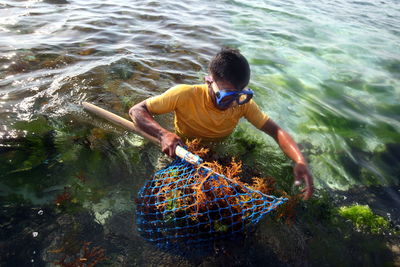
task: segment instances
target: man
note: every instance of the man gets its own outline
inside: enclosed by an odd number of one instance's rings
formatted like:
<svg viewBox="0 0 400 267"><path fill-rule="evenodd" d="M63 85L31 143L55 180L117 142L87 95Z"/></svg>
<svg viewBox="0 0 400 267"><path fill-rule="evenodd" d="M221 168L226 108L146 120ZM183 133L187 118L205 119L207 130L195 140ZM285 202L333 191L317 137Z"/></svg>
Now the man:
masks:
<svg viewBox="0 0 400 267"><path fill-rule="evenodd" d="M282 150L294 163L295 184L300 185L303 181L306 185L302 190L304 200L309 199L313 193L313 180L306 161L294 140L270 118L260 110L256 103L252 99L253 91L246 88L250 79L250 68L248 62L238 50L228 48L224 48L213 58L209 65L210 76L206 76L206 85L179 85L171 88L162 94L143 101L132 107L129 112L132 119L140 129L157 138L161 142L162 151L171 157L175 157L175 147L182 144L181 137L190 138L200 138L204 140L212 140L221 139L231 134L238 123L240 118L244 117L257 128L274 138ZM175 115L175 129L177 134L168 131L160 126L153 118L152 114L163 114L174 111Z"/></svg>

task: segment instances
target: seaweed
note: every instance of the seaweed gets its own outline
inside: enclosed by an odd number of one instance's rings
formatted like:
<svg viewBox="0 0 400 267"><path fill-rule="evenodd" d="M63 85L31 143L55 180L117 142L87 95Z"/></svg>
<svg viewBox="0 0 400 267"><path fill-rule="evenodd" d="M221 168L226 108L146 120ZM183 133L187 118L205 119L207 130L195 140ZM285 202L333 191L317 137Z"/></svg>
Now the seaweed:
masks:
<svg viewBox="0 0 400 267"><path fill-rule="evenodd" d="M94 247L90 247L91 242L84 242L83 246L77 254L70 257L68 255L64 254L59 261L53 263L64 267L92 267L102 261L106 260L105 253L105 249L98 246ZM49 251L55 253L61 253L65 250L63 248L51 251Z"/></svg>
<svg viewBox="0 0 400 267"><path fill-rule="evenodd" d="M382 233L389 229L389 222L384 218L380 216L374 214L368 205L354 205L350 206L344 206L338 209L338 213L345 218L351 221L354 225L357 230L364 232L369 232L375 234Z"/></svg>
<svg viewBox="0 0 400 267"><path fill-rule="evenodd" d="M143 233L144 237L152 241L194 241L221 237L241 232L250 225L254 225L266 214L285 202L287 198L278 198L268 195L272 192L286 196L286 192L276 190L274 180L270 178L253 177L251 183L243 182L240 176L242 169L242 162L232 158L229 164L225 166L216 161L207 161L195 167L186 165L175 165L174 163L157 173L142 189L137 200L137 206L139 230ZM199 148L199 140L186 143L190 152L207 157L208 149ZM284 217L288 210L292 210L295 202L280 214L280 217Z"/></svg>

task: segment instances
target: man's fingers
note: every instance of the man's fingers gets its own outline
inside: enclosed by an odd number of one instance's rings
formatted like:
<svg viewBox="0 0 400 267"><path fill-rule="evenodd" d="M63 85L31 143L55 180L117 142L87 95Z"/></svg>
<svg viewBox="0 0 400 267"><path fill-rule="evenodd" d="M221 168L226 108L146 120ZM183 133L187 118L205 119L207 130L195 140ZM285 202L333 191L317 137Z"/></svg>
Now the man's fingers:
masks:
<svg viewBox="0 0 400 267"><path fill-rule="evenodd" d="M170 149L169 151L169 155L172 159L173 158L176 156L175 151L175 149Z"/></svg>
<svg viewBox="0 0 400 267"><path fill-rule="evenodd" d="M304 193L306 194L303 194L303 200L307 200L311 198L311 194L307 193Z"/></svg>
<svg viewBox="0 0 400 267"><path fill-rule="evenodd" d="M308 200L312 196L313 192L314 191L312 186L310 187L307 186L301 190L302 194L303 194L303 198L304 200Z"/></svg>
<svg viewBox="0 0 400 267"><path fill-rule="evenodd" d="M301 190L302 194L302 196L303 200L307 200L311 197L311 193L309 192L307 188L305 188Z"/></svg>
<svg viewBox="0 0 400 267"><path fill-rule="evenodd" d="M311 175L306 165L302 164L296 164L294 169L295 175L295 183L294 181L295 186L299 186L303 184L304 184L304 186L301 190L303 197L304 200L308 200L313 194L313 180Z"/></svg>
<svg viewBox="0 0 400 267"><path fill-rule="evenodd" d="M172 158L175 157L175 150L173 149L170 148L172 147L166 147L162 149L162 152L166 154L167 155Z"/></svg>

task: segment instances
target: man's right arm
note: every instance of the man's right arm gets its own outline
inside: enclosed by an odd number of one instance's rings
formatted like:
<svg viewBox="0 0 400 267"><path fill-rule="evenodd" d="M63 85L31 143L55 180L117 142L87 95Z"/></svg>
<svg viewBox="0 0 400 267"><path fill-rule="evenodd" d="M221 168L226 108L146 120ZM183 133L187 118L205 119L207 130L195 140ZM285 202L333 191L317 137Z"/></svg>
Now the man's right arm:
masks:
<svg viewBox="0 0 400 267"><path fill-rule="evenodd" d="M146 100L145 100L133 106L129 111L129 115L138 128L152 136L156 137L160 142L162 150L166 154L171 157L175 157L175 149L177 145L182 145L182 141L176 134L169 131L160 126L153 118L146 105Z"/></svg>

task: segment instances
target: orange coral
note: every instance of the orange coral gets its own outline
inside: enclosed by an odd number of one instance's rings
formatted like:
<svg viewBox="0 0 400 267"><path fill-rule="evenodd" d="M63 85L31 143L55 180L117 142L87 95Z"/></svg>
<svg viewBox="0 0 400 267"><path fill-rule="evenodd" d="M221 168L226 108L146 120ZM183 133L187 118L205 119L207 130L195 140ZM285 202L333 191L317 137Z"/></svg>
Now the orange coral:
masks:
<svg viewBox="0 0 400 267"><path fill-rule="evenodd" d="M151 227L164 222L172 222L176 224L166 227L167 230L158 232L162 235L173 236L185 236L193 231L202 231L206 233L212 233L211 228L218 232L224 232L228 230L234 232L243 228L247 223L247 217L251 221L254 215L268 212L276 207L273 197L269 200L267 194L276 193L287 196L286 192L280 192L275 189L275 181L271 178L252 177L252 184L243 183L239 176L242 172L242 162L232 158L230 164L223 166L216 161L203 163L190 171L183 169L171 167L158 173L143 189L142 198L138 200L138 212L144 215L150 223L142 227ZM200 140L195 140L186 144L189 151L202 157L206 156L209 150L200 147ZM278 217L284 217L288 214L293 214L295 201L293 205L281 210ZM177 227L183 232L178 234L172 232ZM191 221L195 224L196 228L191 228L187 224Z"/></svg>

